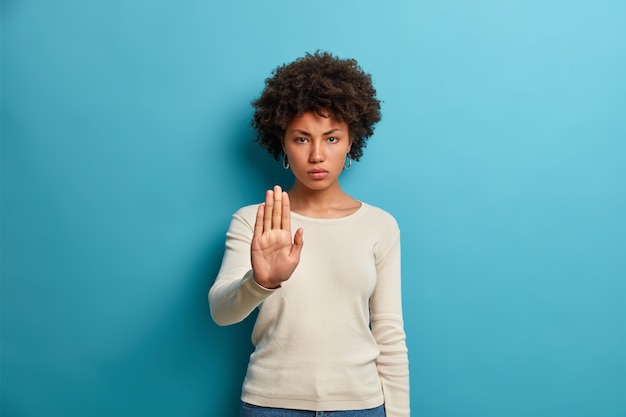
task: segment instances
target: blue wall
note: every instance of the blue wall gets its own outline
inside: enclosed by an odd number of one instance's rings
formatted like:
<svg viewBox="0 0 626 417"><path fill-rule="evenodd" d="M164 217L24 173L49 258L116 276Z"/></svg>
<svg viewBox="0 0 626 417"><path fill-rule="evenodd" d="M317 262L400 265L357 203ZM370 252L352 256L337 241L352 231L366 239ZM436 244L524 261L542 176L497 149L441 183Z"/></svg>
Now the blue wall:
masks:
<svg viewBox="0 0 626 417"><path fill-rule="evenodd" d="M291 180L277 163L251 142L249 101L258 94L273 67L321 48L345 57L355 57L373 76L383 104L383 118L362 160L343 176L344 186L353 196L386 209L397 217L403 232L403 287L412 376L412 403L415 416L495 417L508 416L622 417L626 415L626 32L626 3L620 0L576 1L464 0L379 2L370 0L179 2L130 0L94 1L2 1L2 289L2 416L235 416L250 343L251 322L220 329L210 321L205 295L218 269L231 213L240 206L262 200L264 190L277 182L289 187Z"/></svg>

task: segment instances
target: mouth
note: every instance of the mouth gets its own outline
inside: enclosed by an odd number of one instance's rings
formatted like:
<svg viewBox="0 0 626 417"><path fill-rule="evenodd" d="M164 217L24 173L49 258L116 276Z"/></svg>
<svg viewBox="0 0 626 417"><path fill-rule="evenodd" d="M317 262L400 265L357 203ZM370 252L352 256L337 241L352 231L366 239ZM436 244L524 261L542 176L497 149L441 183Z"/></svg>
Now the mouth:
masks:
<svg viewBox="0 0 626 417"><path fill-rule="evenodd" d="M328 171L321 169L312 169L314 170L307 171L307 173L311 178L316 179L321 179L325 178L328 174Z"/></svg>

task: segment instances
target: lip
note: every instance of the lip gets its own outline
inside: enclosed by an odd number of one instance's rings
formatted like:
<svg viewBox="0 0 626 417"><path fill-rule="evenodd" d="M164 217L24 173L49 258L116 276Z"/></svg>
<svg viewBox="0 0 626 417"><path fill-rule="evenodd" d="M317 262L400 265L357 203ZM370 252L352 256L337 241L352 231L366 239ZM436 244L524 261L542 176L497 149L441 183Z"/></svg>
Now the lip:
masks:
<svg viewBox="0 0 626 417"><path fill-rule="evenodd" d="M328 175L328 171L321 169L314 169L306 172L312 178L318 180L323 179Z"/></svg>

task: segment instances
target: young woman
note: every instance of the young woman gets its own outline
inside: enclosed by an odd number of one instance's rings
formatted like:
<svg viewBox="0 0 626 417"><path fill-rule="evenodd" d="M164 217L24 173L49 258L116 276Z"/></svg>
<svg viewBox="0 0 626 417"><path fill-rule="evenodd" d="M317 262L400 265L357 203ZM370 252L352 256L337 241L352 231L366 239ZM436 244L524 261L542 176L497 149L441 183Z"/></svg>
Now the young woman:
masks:
<svg viewBox="0 0 626 417"><path fill-rule="evenodd" d="M258 134L257 141L295 175L294 185L287 193L277 186L267 191L264 204L244 207L235 213L227 234L225 255L217 279L208 294L213 319L220 325L238 323L259 307L252 338L255 348L251 356L243 386L241 417L287 417L320 415L374 417L409 417L409 372L401 305L400 236L396 220L387 212L357 200L344 192L339 183L340 174L362 156L362 151L380 117L380 104L370 78L355 61L317 52L275 69L260 97L252 103L256 110L252 123Z"/></svg>

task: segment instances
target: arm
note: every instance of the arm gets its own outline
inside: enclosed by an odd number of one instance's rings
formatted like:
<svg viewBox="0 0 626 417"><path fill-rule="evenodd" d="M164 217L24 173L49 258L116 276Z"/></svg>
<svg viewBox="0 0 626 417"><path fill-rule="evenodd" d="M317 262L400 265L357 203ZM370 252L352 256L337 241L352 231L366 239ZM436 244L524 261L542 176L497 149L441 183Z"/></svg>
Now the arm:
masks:
<svg viewBox="0 0 626 417"><path fill-rule="evenodd" d="M265 298L272 294L273 290L263 288L254 281L250 258L250 246L252 238L252 225L244 218L244 213L239 212L233 215L226 237L225 251L220 270L216 279L208 294L208 298L212 317L218 325L227 325L239 322L246 318Z"/></svg>
<svg viewBox="0 0 626 417"><path fill-rule="evenodd" d="M288 195L277 186L272 190L267 191L265 203L257 208L254 228L239 212L234 215L227 234L226 249L218 277L209 292L209 301L212 316L216 323L222 325L237 323L245 318L284 281L290 277L298 263L303 243L302 239L303 231L298 229L292 242L290 224L290 209Z"/></svg>
<svg viewBox="0 0 626 417"><path fill-rule="evenodd" d="M377 279L377 285L370 301L370 311L372 332L379 346L380 354L377 360L377 366L383 389L387 417L410 417L409 379L408 358L402 314L401 297L400 239L398 230L396 229L389 245L381 245L376 257Z"/></svg>

